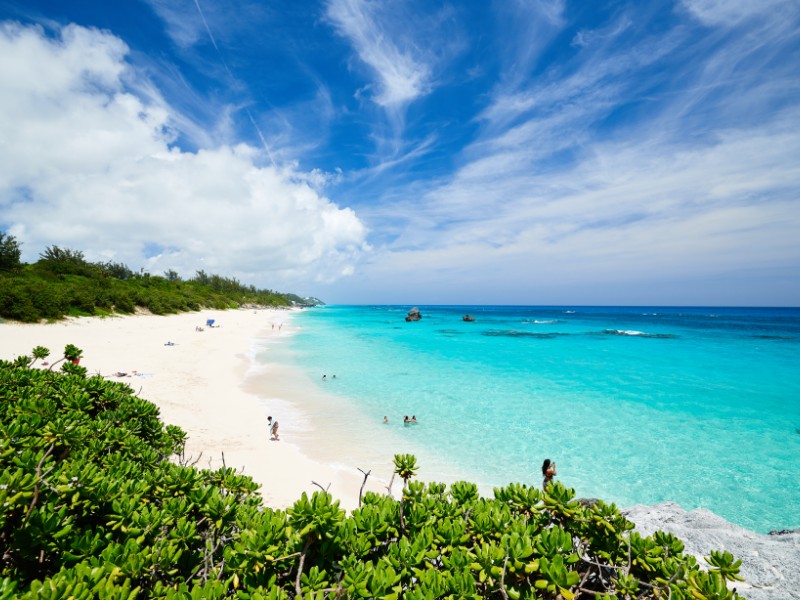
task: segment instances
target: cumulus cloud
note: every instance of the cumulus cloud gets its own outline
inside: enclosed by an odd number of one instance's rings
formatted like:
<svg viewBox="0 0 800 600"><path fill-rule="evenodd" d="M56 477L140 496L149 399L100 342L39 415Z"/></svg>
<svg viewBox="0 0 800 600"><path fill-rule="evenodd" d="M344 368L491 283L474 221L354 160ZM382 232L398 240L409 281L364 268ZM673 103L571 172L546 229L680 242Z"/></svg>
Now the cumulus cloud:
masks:
<svg viewBox="0 0 800 600"><path fill-rule="evenodd" d="M318 191L325 179L319 172L303 173L292 167L263 166L266 159L258 149L245 145L212 147L186 153L174 143L184 118L154 94L138 95L134 90L146 88L126 61L127 45L110 33L71 25L61 30L57 38L49 37L43 29L5 23L0 29L0 115L0 226L23 241L24 260L35 260L46 245L54 244L84 251L90 260L115 260L156 273L172 268L187 276L198 270L240 277L246 282L276 288L309 279L330 280L352 272L354 261L367 249L365 227L353 210L338 207Z"/></svg>

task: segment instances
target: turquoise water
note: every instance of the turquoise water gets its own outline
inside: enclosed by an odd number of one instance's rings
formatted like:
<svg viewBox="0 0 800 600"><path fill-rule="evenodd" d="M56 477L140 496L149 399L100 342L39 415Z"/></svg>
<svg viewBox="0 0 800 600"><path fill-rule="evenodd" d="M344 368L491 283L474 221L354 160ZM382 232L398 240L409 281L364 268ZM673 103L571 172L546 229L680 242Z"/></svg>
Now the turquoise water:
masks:
<svg viewBox="0 0 800 600"><path fill-rule="evenodd" d="M436 463L422 478L447 480L450 469L487 489L514 481L539 484L542 459L557 461L559 478L583 497L599 497L622 506L671 500L688 509L703 507L756 532L800 525L800 309L516 307L420 307L424 319L411 324L404 321L409 306L327 306L301 312L295 322L299 330L290 342L294 359L348 410L357 410L375 425L371 445L395 444L406 438ZM382 415L389 415L392 436L381 435ZM415 414L420 423L403 427L402 416ZM476 322L461 321L467 312Z"/></svg>

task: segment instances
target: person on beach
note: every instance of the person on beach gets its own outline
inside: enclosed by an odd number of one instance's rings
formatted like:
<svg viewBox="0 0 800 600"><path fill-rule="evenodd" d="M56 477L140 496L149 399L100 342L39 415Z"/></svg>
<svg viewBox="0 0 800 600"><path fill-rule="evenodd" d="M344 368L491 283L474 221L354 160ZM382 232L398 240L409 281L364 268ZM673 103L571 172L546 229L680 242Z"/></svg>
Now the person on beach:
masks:
<svg viewBox="0 0 800 600"><path fill-rule="evenodd" d="M275 441L279 441L278 429L279 425L277 420L276 419L273 423L272 428L272 439Z"/></svg>
<svg viewBox="0 0 800 600"><path fill-rule="evenodd" d="M383 421L384 424L389 424L388 416L384 416Z"/></svg>
<svg viewBox="0 0 800 600"><path fill-rule="evenodd" d="M556 474L556 463L551 461L550 459L545 459L542 466L543 481L542 486L543 490L546 490L547 486L553 479Z"/></svg>
<svg viewBox="0 0 800 600"><path fill-rule="evenodd" d="M271 438L272 438L273 432L273 424L272 417L268 415L268 430L270 437Z"/></svg>
<svg viewBox="0 0 800 600"><path fill-rule="evenodd" d="M322 381L327 381L327 377L326 374L323 374L322 379Z"/></svg>

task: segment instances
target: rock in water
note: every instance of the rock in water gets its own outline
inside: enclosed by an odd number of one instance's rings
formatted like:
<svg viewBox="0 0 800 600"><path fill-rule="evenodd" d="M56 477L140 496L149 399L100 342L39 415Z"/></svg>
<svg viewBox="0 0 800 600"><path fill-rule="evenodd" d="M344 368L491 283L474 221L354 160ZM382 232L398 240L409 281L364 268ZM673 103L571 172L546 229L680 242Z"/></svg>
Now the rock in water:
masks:
<svg viewBox="0 0 800 600"><path fill-rule="evenodd" d="M418 308L415 307L410 310L405 318L406 322L413 321L417 321L421 320L422 316Z"/></svg>
<svg viewBox="0 0 800 600"><path fill-rule="evenodd" d="M652 506L637 505L620 511L636 525L636 530L643 535L651 535L658 530L671 533L682 540L685 545L684 553L696 556L701 566L708 566L703 557L709 556L712 550L728 550L737 560L742 559L740 575L745 578L745 582L729 582L729 588L735 587L738 593L749 600L800 599L800 530L786 530L765 535L753 532L732 523L705 509L698 509L687 512L675 503L668 502Z"/></svg>

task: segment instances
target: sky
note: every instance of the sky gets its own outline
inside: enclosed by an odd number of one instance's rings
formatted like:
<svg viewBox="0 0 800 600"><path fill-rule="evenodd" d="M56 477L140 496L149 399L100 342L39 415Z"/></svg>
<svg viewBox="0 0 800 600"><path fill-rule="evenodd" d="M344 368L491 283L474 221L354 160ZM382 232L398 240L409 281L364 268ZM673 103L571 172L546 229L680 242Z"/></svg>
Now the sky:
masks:
<svg viewBox="0 0 800 600"><path fill-rule="evenodd" d="M265 288L314 296L335 304L438 304L800 306L800 3L796 0L611 0L596 2L557 0L307 0L292 2L269 0L0 0L0 229L21 242L24 262L35 262L48 245L83 251L88 260L120 262L156 275L171 269L188 278L201 270Z"/></svg>

